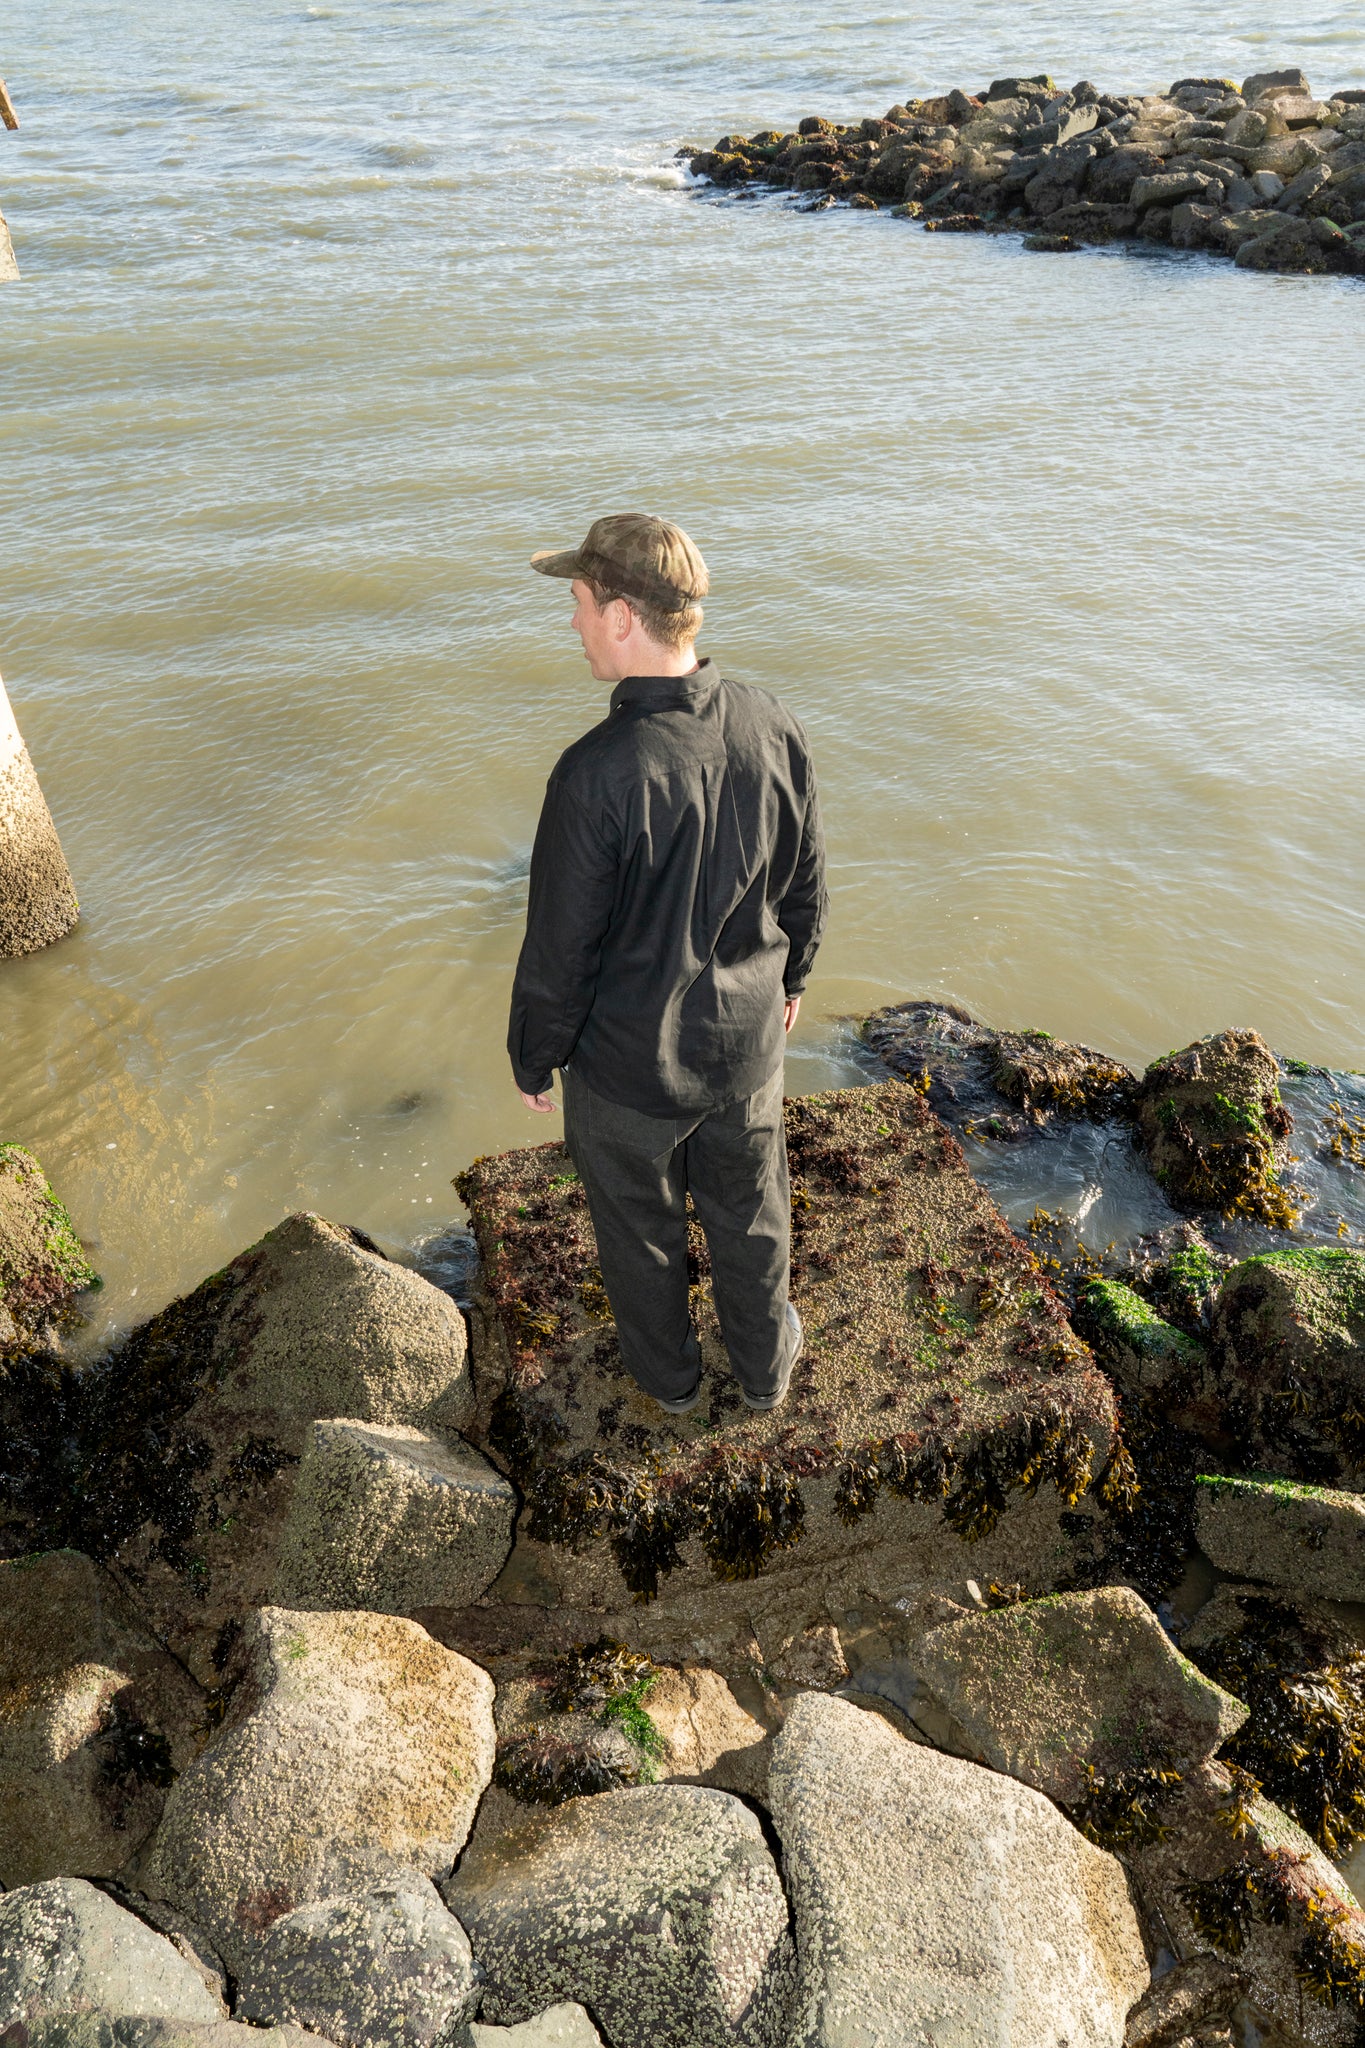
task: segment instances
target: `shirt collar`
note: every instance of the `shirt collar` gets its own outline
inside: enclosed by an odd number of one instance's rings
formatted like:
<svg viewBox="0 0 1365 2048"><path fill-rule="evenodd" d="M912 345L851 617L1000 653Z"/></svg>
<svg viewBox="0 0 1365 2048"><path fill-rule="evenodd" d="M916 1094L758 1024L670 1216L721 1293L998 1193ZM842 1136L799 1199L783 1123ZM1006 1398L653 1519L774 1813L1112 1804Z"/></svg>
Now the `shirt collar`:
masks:
<svg viewBox="0 0 1365 2048"><path fill-rule="evenodd" d="M610 710L614 712L627 705L638 704L651 711L692 704L712 690L718 680L714 665L709 658L703 658L691 673L679 676L631 676L616 684L610 702Z"/></svg>

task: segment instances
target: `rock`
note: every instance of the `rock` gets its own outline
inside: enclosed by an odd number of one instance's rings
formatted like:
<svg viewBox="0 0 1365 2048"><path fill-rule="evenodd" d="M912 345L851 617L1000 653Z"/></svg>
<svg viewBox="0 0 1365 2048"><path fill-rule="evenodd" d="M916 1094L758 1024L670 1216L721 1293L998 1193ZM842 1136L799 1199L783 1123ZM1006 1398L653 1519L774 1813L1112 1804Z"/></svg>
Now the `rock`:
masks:
<svg viewBox="0 0 1365 2048"><path fill-rule="evenodd" d="M1135 1402L1146 1396L1160 1396L1167 1404L1184 1407L1205 1389L1209 1375L1207 1347L1163 1319L1147 1301L1120 1281L1094 1278L1082 1283L1078 1293L1077 1322L1102 1363L1126 1397Z"/></svg>
<svg viewBox="0 0 1365 2048"><path fill-rule="evenodd" d="M777 1681L789 1686L830 1690L846 1684L849 1674L837 1628L828 1622L818 1622L795 1634L780 1634L764 1643L765 1663Z"/></svg>
<svg viewBox="0 0 1365 2048"><path fill-rule="evenodd" d="M357 1896L325 1899L306 1904L275 1920L244 1965L238 1981L237 2014L256 2023L292 2021L345 2048L427 2048L450 2041L455 2029L476 2011L480 1995L469 1940L427 1879L409 1875Z"/></svg>
<svg viewBox="0 0 1365 2048"><path fill-rule="evenodd" d="M506 2028L476 2024L469 2028L469 2048L601 2048L601 2040L588 2015L578 2003L567 2002L554 2005L535 2018L516 2026Z"/></svg>
<svg viewBox="0 0 1365 2048"><path fill-rule="evenodd" d="M9 230L3 215L0 213L0 282L17 280L20 274Z"/></svg>
<svg viewBox="0 0 1365 2048"><path fill-rule="evenodd" d="M1250 103L1266 94L1279 91L1287 91L1307 95L1311 90L1307 78L1301 70L1291 68L1254 74L1246 79L1242 87L1242 97Z"/></svg>
<svg viewBox="0 0 1365 2048"><path fill-rule="evenodd" d="M141 2015L181 2021L215 2021L222 2018L221 2007L193 1968L170 1943L83 1879L62 1876L9 1891L0 1901L0 2031L17 2024L28 2029L50 2016L92 2012L114 2015Z"/></svg>
<svg viewBox="0 0 1365 2048"><path fill-rule="evenodd" d="M626 1789L576 1801L530 1820L483 1851L473 1846L443 1893L468 1932L487 1978L484 2017L504 2023L526 2019L556 1998L575 1999L593 2011L614 2048L785 2048L793 1965L786 1901L758 1819L740 1801L723 1792L692 1786L662 1785Z"/></svg>
<svg viewBox="0 0 1365 2048"><path fill-rule="evenodd" d="M1292 1119L1279 1100L1279 1067L1274 1055L1255 1032L1231 1030L1206 1038L1149 1066L1141 1081L1137 1109L1138 1139L1156 1179L1177 1208L1190 1212L1244 1216L1279 1228L1290 1227L1296 1214L1280 1181L1276 1146L1292 1128Z"/></svg>
<svg viewBox="0 0 1365 2048"><path fill-rule="evenodd" d="M661 1670L646 1696L647 1711L666 1749L660 1772L672 1780L697 1783L761 1798L765 1788L771 1741L768 1731L741 1706L721 1674L700 1665Z"/></svg>
<svg viewBox="0 0 1365 2048"><path fill-rule="evenodd" d="M231 1987L224 1964L200 1930L189 1920L164 1901L154 1900L117 1879L103 1879L99 1889L155 1932L165 1937L196 1974L223 2015L227 2015L231 1998Z"/></svg>
<svg viewBox="0 0 1365 2048"><path fill-rule="evenodd" d="M1274 1478L1201 1476L1197 1483L1196 1522L1201 1548L1221 1570L1298 1592L1341 1601L1365 1601L1365 1499L1361 1495Z"/></svg>
<svg viewBox="0 0 1365 2048"><path fill-rule="evenodd" d="M1149 149L1141 147L1120 147L1108 155L1094 160L1089 168L1085 189L1088 197L1102 204L1128 206L1134 186L1138 179L1161 175L1162 158Z"/></svg>
<svg viewBox="0 0 1365 2048"><path fill-rule="evenodd" d="M1136 1086L1136 1078L1126 1067L1089 1047L1058 1040L1043 1031L997 1034L990 1052L992 1078L1003 1095L1041 1123L1049 1113L1098 1121L1128 1113Z"/></svg>
<svg viewBox="0 0 1365 2048"><path fill-rule="evenodd" d="M98 1373L86 1426L106 1491L87 1511L94 1525L85 1544L132 1587L153 1629L206 1685L218 1682L224 1635L271 1597L297 1463L317 1419L342 1416L364 1423L456 1430L471 1416L473 1397L463 1319L451 1300L419 1275L389 1260L359 1234L302 1213L285 1220L255 1246L129 1336Z"/></svg>
<svg viewBox="0 0 1365 2048"><path fill-rule="evenodd" d="M1142 1770L1185 1769L1209 1756L1242 1726L1248 1711L1179 1653L1146 1603L1128 1586L1110 1586L1093 1591L1059 1595L965 1617L930 1631L913 1653L914 1663L986 1762L1066 1805L1080 1800L1093 1772L1104 1778Z"/></svg>
<svg viewBox="0 0 1365 2048"><path fill-rule="evenodd" d="M1286 189L1283 181L1272 171L1259 171L1253 173L1249 181L1256 198L1268 204L1274 204L1281 196Z"/></svg>
<svg viewBox="0 0 1365 2048"><path fill-rule="evenodd" d="M1202 197L1208 190L1211 182L1203 173L1192 171L1175 171L1136 179L1131 189L1130 204L1140 212L1153 205L1172 206L1185 199Z"/></svg>
<svg viewBox="0 0 1365 2048"><path fill-rule="evenodd" d="M1173 247L1186 249L1201 250L1216 246L1214 232L1221 218L1220 210L1215 206L1185 202L1173 209L1171 227L1171 242Z"/></svg>
<svg viewBox="0 0 1365 2048"><path fill-rule="evenodd" d="M306 1443L283 1536L275 1591L280 1604L301 1608L358 1608L406 1615L424 1606L465 1606L482 1596L507 1561L518 1504L513 1488L480 1453L457 1439L448 1442L414 1429L341 1420L314 1422Z"/></svg>
<svg viewBox="0 0 1365 2048"><path fill-rule="evenodd" d="M1214 1369L1221 1397L1250 1452L1246 1462L1264 1461L1298 1476L1316 1480L1335 1478L1343 1458L1351 1468L1365 1469L1365 1254L1339 1248L1304 1248L1258 1255L1231 1269L1214 1305L1212 1330Z"/></svg>
<svg viewBox="0 0 1365 2048"><path fill-rule="evenodd" d="M1197 2029L1201 2030L1199 2048L1204 2048L1202 2030L1208 2022L1227 2020L1239 2000L1241 1989L1236 1969L1212 1955L1199 1955L1177 1964L1153 1984L1129 2015L1124 2040L1125 2048L1180 2048Z"/></svg>
<svg viewBox="0 0 1365 2048"><path fill-rule="evenodd" d="M201 1924L233 1969L241 1969L256 1939L283 1915L308 1902L372 1886L410 1869L434 1878L449 1869L467 1836L493 1764L492 1680L474 1664L437 1644L411 1621L369 1613L307 1614L268 1608L253 1618L244 1635L244 1670L221 1733L172 1787L153 1848L147 1886Z"/></svg>
<svg viewBox="0 0 1365 2048"><path fill-rule="evenodd" d="M1080 243L1101 245L1130 236L1137 227L1138 216L1131 208L1083 200L1059 208L1047 221L1049 233L1068 236ZM1029 1114L1040 1122L1045 1121L1050 1113L1063 1118L1066 1113L1059 1104L1052 1112L1040 1111L1035 1097Z"/></svg>
<svg viewBox="0 0 1365 2048"><path fill-rule="evenodd" d="M0 1145L0 1313L12 1333L0 1341L0 1351L18 1344L24 1332L37 1332L69 1306L77 1292L99 1285L65 1209L53 1192L34 1156L19 1145ZM4 871L3 856L3 765L0 759L0 936L3 932ZM3 700L0 696L0 749L3 744Z"/></svg>
<svg viewBox="0 0 1365 2048"><path fill-rule="evenodd" d="M525 1805L554 1806L573 1798L656 1781L667 1745L653 1721L650 1703L665 1674L647 1657L610 1638L600 1637L557 1658L520 1660L501 1666L495 1706L498 1740L494 1785Z"/></svg>
<svg viewBox="0 0 1365 2048"><path fill-rule="evenodd" d="M766 1639L787 1640L864 1599L894 1597L908 1580L959 1582L962 1537L981 1544L972 1564L983 1576L1048 1585L1072 1556L1058 1517L1107 1472L1114 1399L1033 1259L968 1172L960 1147L911 1086L893 1082L788 1102L788 1151L794 1185L792 1289L809 1337L787 1404L768 1419L742 1409L721 1345L710 1290L698 1288L697 1313L703 1360L702 1406L691 1417L667 1418L624 1377L600 1282L583 1191L558 1146L484 1158L459 1179L483 1254L482 1292L473 1313L481 1404L477 1436L525 1498L511 1569L534 1570L543 1601L597 1614L605 1632L669 1652L753 1626ZM725 1663L729 1648L710 1648L706 1661Z"/></svg>
<svg viewBox="0 0 1365 2048"><path fill-rule="evenodd" d="M1314 127L1331 119L1330 112L1326 105L1308 95L1286 92L1263 96L1262 104L1271 107L1289 131Z"/></svg>
<svg viewBox="0 0 1365 2048"><path fill-rule="evenodd" d="M203 1734L205 1702L199 1688L135 1621L116 1586L93 1561L75 1552L55 1552L0 1562L0 1886L21 1886L74 1871L103 1876L123 1869L155 1826L170 1779L191 1759Z"/></svg>
<svg viewBox="0 0 1365 2048"><path fill-rule="evenodd" d="M50 814L3 685L0 681L0 958L25 955L62 937L77 923L78 907L74 888ZM19 275L8 230L0 216L0 281L11 281Z"/></svg>
<svg viewBox="0 0 1365 2048"><path fill-rule="evenodd" d="M1083 143L1046 151L1037 172L1029 179L1024 189L1024 196L1031 213L1036 217L1045 219L1061 207L1075 202L1095 152L1089 145Z"/></svg>
<svg viewBox="0 0 1365 2048"><path fill-rule="evenodd" d="M293 2025L262 2030L223 2019L209 2022L135 2016L115 2016L90 2012L56 2014L25 2030L22 2048L331 2048L329 2044Z"/></svg>
<svg viewBox="0 0 1365 2048"><path fill-rule="evenodd" d="M1212 232L1225 253L1234 257L1242 245L1278 228L1284 217L1276 212L1257 207L1225 215Z"/></svg>
<svg viewBox="0 0 1365 2048"><path fill-rule="evenodd" d="M1149 1982L1142 1941L1117 1860L1085 1841L1042 1795L977 1766L906 1741L877 1716L830 1697L810 1693L795 1700L774 1748L769 1794L795 1916L800 1979L789 2048L831 2048L856 2041L865 2048L929 2048L929 2043L995 2041L1033 2048L1065 2041L1073 2048L1119 2048L1127 2010Z"/></svg>
<svg viewBox="0 0 1365 2048"><path fill-rule="evenodd" d="M1230 1959L1240 1980L1242 1997L1264 2031L1279 2033L1300 2048L1348 2048L1355 2039L1355 2004L1365 1971L1365 1917L1338 1873L1302 1830L1219 1761L1210 1761L1189 1775L1162 1812L1163 1835L1127 1847L1125 1856L1149 1919L1152 1937L1182 1954L1219 1950Z"/></svg>
<svg viewBox="0 0 1365 2048"><path fill-rule="evenodd" d="M1288 213L1302 208L1332 182L1332 172L1326 164L1318 163L1303 169L1292 179L1276 202L1280 210Z"/></svg>

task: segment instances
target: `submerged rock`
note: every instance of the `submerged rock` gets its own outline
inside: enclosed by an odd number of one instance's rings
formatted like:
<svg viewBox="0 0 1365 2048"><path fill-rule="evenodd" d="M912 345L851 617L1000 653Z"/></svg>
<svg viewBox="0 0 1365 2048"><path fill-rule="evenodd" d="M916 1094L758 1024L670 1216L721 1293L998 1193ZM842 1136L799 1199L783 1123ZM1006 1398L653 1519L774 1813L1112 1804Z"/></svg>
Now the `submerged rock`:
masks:
<svg viewBox="0 0 1365 2048"><path fill-rule="evenodd" d="M1031 1601L964 1618L930 1631L914 1652L918 1668L987 1763L1066 1805L1076 1803L1101 1780L1155 1770L1185 1771L1213 1754L1246 1721L1247 1709L1180 1654L1147 1604L1129 1587L1113 1586Z"/></svg>
<svg viewBox="0 0 1365 2048"><path fill-rule="evenodd" d="M483 1253L483 1295L475 1310L483 1441L527 1496L512 1566L533 1567L562 1603L607 1614L641 1602L632 1630L656 1642L737 1621L725 1582L758 1580L744 1610L759 1631L789 1637L847 1602L853 1583L874 1592L911 1578L960 1577L958 1539L982 1542L984 1574L1050 1583L1068 1555L1056 1516L1105 1472L1112 1434L1112 1397L1034 1259L968 1173L960 1148L912 1088L892 1083L788 1102L788 1146L793 1178L793 1289L807 1337L788 1403L768 1416L742 1408L706 1291L696 1297L704 1364L703 1404L692 1417L670 1419L636 1390L621 1368L580 1183L557 1145L482 1160L459 1179ZM705 1250L698 1236L692 1253L704 1278Z"/></svg>
<svg viewBox="0 0 1365 2048"><path fill-rule="evenodd" d="M195 1753L206 1729L204 1695L184 1671L143 1629L104 1570L76 1552L54 1552L0 1563L0 1885L14 1887L72 1872L107 1876L125 1867L157 1823L167 1786Z"/></svg>
<svg viewBox="0 0 1365 2048"><path fill-rule="evenodd" d="M443 1892L469 1933L487 1980L483 2015L501 2023L525 2020L555 1999L576 1999L596 2014L615 2048L786 2048L793 1963L785 1897L759 1822L746 1806L726 1793L698 1787L662 1785L622 1790L574 1802L526 1822L488 1847L473 1846Z"/></svg>
<svg viewBox="0 0 1365 2048"><path fill-rule="evenodd" d="M775 1744L769 1792L795 1917L800 1979L789 2048L828 2048L855 2040L869 2048L901 2048L943 2040L1010 2042L1013 2048L1120 2048L1126 2012L1149 1982L1141 1937L1118 1862L1082 1838L1041 1794L963 1760L908 1742L877 1716L841 1700L810 1693L797 1699Z"/></svg>
<svg viewBox="0 0 1365 2048"><path fill-rule="evenodd" d="M510 1484L471 1446L398 1425L325 1420L314 1423L305 1444L283 1535L275 1592L281 1604L306 1608L357 1608L408 1615L426 1606L463 1607L484 1593L502 1568L510 1549L518 1501Z"/></svg>
<svg viewBox="0 0 1365 2048"><path fill-rule="evenodd" d="M1201 1547L1219 1568L1242 1578L1253 1578L1291 1592L1344 1601L1365 1601L1365 1496L1282 1479L1204 1475L1197 1481L1196 1524Z"/></svg>
<svg viewBox="0 0 1365 2048"><path fill-rule="evenodd" d="M1279 1095L1279 1065L1273 1052L1254 1031L1229 1030L1200 1041L1151 1065L1142 1077L1137 1104L1137 1134L1156 1178L1176 1206L1189 1212L1244 1216L1279 1228L1295 1222L1295 1210L1280 1182L1278 1146L1293 1126Z"/></svg>
<svg viewBox="0 0 1365 2048"><path fill-rule="evenodd" d="M281 1916L318 1899L369 1888L410 1870L435 1878L447 1872L466 1839L493 1764L492 1680L462 1656L442 1648L412 1621L372 1614L295 1613L266 1608L249 1623L244 1642L244 1667L221 1733L171 1788L150 1859L147 1886L202 1925L231 1966L241 1969L257 1940Z"/></svg>
<svg viewBox="0 0 1365 2048"><path fill-rule="evenodd" d="M188 2022L212 2022L222 2019L222 2008L191 1964L163 1937L87 1882L79 1878L59 1877L9 1891L0 1901L0 2030L17 2025L30 2030L46 2019L77 2014L134 2015Z"/></svg>
<svg viewBox="0 0 1365 2048"><path fill-rule="evenodd" d="M245 1963L238 1984L237 2013L258 2024L292 2020L343 2048L428 2048L449 2042L477 2007L480 1994L469 1939L427 1880L413 1874L356 1896L318 1900L277 1918Z"/></svg>

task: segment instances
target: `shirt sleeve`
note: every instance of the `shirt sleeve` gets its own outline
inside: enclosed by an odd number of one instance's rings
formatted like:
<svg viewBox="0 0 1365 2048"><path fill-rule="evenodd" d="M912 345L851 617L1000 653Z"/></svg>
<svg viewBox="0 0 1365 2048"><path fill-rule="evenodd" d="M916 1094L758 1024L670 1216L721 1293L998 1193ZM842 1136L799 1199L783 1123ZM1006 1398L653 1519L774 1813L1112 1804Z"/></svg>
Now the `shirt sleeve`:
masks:
<svg viewBox="0 0 1365 2048"><path fill-rule="evenodd" d="M828 916L828 895L825 877L825 847L814 772L808 768L807 798L796 867L777 914L777 921L789 940L789 952L784 974L784 993L789 1000L803 993L821 941Z"/></svg>
<svg viewBox="0 0 1365 2048"><path fill-rule="evenodd" d="M532 852L526 933L515 974L507 1045L517 1087L527 1094L542 1093L552 1084L553 1072L570 1058L594 1000L602 943L609 924L616 891L618 865L615 853L580 802L554 776L548 785Z"/></svg>

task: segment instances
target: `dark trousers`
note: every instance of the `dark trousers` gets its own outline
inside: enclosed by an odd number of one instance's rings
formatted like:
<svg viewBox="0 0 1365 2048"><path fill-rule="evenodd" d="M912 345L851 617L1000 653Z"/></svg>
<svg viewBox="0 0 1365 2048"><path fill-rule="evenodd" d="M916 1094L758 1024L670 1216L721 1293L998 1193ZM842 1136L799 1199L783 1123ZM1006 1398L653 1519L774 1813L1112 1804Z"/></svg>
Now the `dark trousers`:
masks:
<svg viewBox="0 0 1365 2048"><path fill-rule="evenodd" d="M565 1143L584 1185L624 1364L644 1393L667 1400L683 1398L697 1383L701 1357L689 1310L686 1198L690 1194L709 1247L715 1304L733 1370L745 1390L757 1398L775 1393L793 1343L785 1318L789 1282L790 1204L780 1068L770 1082L748 1098L702 1116L652 1117L609 1102L564 1072Z"/></svg>

